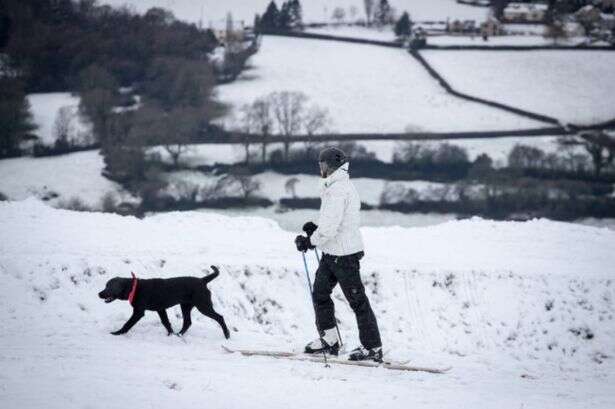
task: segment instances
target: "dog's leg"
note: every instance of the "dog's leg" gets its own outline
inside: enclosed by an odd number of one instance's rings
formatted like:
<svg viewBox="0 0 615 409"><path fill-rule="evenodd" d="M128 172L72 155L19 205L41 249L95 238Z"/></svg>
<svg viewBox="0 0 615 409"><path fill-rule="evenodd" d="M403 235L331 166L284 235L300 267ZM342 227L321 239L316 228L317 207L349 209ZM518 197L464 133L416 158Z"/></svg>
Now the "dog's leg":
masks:
<svg viewBox="0 0 615 409"><path fill-rule="evenodd" d="M196 304L197 309L203 314L208 317L216 321L221 327L223 331L225 338L228 339L230 338L230 333L222 316L213 310L213 307L203 307Z"/></svg>
<svg viewBox="0 0 615 409"><path fill-rule="evenodd" d="M179 333L179 335L183 335L188 329L191 325L191 311L193 307L193 305L189 304L181 304L181 309L183 317L183 325Z"/></svg>
<svg viewBox="0 0 615 409"><path fill-rule="evenodd" d="M144 310L138 309L140 310L134 309L133 310L133 314L123 326L120 330L113 332L110 333L113 335L119 335L127 333L144 315Z"/></svg>
<svg viewBox="0 0 615 409"><path fill-rule="evenodd" d="M167 313L165 309L163 309L157 311L162 323L166 329L168 333L168 335L172 335L173 334L173 330L171 325L169 321Z"/></svg>

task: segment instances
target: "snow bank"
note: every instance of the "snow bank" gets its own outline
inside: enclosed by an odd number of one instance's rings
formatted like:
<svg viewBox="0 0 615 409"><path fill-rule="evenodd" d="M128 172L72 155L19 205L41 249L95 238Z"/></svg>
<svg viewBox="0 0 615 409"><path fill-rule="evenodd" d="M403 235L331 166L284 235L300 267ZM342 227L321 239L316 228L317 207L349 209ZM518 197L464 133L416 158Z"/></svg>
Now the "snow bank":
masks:
<svg viewBox="0 0 615 409"><path fill-rule="evenodd" d="M518 407L525 401L545 407L607 407L615 401L612 390L615 325L614 295L615 231L539 220L527 223L497 222L475 219L425 228L363 228L368 253L363 263L363 278L381 328L386 355L394 359L411 358L415 364L454 365L457 371L444 377L334 368L327 372L314 365L255 358L251 360L220 354L219 343L225 341L217 324L197 314L185 343L165 336L156 314L148 314L127 336L115 337L106 334L122 325L131 311L125 303L104 304L96 295L109 278L134 272L140 277L204 276L212 263L222 266L222 275L211 284L215 309L224 315L232 333L231 346L282 349L297 348L313 335L313 318L301 261L292 243L293 236L270 220L199 212L171 213L143 219L51 209L33 198L22 202L0 202L0 299L2 380L0 403L6 407L99 407L123 407L156 400L154 407L188 407L197 399L205 399L210 407L285 407L292 402L284 390L303 390L306 394L293 407L308 408L337 395L330 407L355 407L368 403L387 408L399 407L400 400L430 407ZM354 319L340 292L335 290L340 327L349 348L357 343ZM179 328L179 309L173 308L170 315L173 326ZM308 254L310 268L314 269L314 254Z"/></svg>

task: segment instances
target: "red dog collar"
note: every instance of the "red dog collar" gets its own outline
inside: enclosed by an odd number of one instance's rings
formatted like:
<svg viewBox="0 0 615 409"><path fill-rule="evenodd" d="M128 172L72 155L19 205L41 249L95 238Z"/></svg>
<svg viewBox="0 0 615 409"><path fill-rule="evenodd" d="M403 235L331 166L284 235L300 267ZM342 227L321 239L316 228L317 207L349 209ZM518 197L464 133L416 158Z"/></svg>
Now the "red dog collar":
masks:
<svg viewBox="0 0 615 409"><path fill-rule="evenodd" d="M137 288L137 283L138 281L134 273L132 271L131 273L132 277L133 277L131 290L128 297L128 300L131 305L133 305L134 297L135 299Z"/></svg>

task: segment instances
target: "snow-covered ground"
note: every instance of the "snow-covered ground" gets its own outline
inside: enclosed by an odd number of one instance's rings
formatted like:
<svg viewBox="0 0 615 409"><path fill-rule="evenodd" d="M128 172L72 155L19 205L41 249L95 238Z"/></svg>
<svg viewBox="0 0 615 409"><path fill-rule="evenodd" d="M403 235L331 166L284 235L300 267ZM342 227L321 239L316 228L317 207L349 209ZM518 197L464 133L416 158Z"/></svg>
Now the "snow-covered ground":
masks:
<svg viewBox="0 0 615 409"><path fill-rule="evenodd" d="M564 123L578 123L585 124L608 120L615 118L615 53L602 51L569 52L565 51L499 52L486 52L474 51L454 52L432 51L427 50L421 53L433 66L453 87L462 92L508 104L535 112L555 117Z"/></svg>
<svg viewBox="0 0 615 409"><path fill-rule="evenodd" d="M333 121L332 128L340 132L402 132L406 130L421 131L445 131L498 130L541 127L543 123L450 96L428 73L425 69L402 49L389 49L381 47L304 39L265 36L260 51L249 60L252 68L244 71L237 81L217 87L219 99L235 108L224 123L231 127L240 107L274 91L300 91L307 95L311 102L329 110Z"/></svg>
<svg viewBox="0 0 615 409"><path fill-rule="evenodd" d="M247 358L223 353L219 346L283 349L299 348L314 334L313 318L300 258L293 246L293 235L267 219L224 216L202 212L170 213L144 219L54 210L35 200L0 203L0 318L4 324L0 336L0 407L57 408L193 407L195 401L212 408L308 408L403 407L444 408L476 407L487 408L612 408L615 404L614 284L615 231L541 220L525 223L498 223L478 219L451 222L428 228L363 228L367 254L362 263L363 277L381 329L386 354L393 359L409 359L416 365L454 366L447 375L393 372L381 369L337 367L262 358ZM118 328L130 315L129 305L120 301L107 305L96 297L107 280L116 275L127 277L132 270L140 277L204 276L212 263L222 266L221 276L210 284L215 308L224 315L233 335L227 342L214 322L195 313L185 342L166 336L156 314L148 313L127 336L113 337L107 333ZM341 330L349 348L357 343L354 318L337 289L334 293ZM178 308L172 308L171 322L178 329ZM310 268L314 268L313 254L309 255Z"/></svg>
<svg viewBox="0 0 615 409"><path fill-rule="evenodd" d="M172 10L176 17L183 20L195 23L202 21L203 26L208 27L211 23L215 26L222 26L228 12L231 12L235 20L243 20L246 24L251 25L256 13L262 14L271 0L204 0L200 1L182 0L100 0L100 4L108 4L116 6L127 5L139 12L143 12L152 7L162 7ZM454 0L390 0L389 3L400 13L406 10L411 14L414 20L444 21L448 18L463 20L471 19L480 22L487 18L488 8L474 7L459 4ZM301 1L304 22L330 22L335 8L340 7L345 10L347 20L365 19L363 0L305 0ZM356 15L352 17L351 6L356 8ZM278 0L276 5L281 6L282 1Z"/></svg>
<svg viewBox="0 0 615 409"><path fill-rule="evenodd" d="M69 139L82 143L88 143L89 136L91 132L91 126L89 122L80 115L78 111L79 105L79 97L74 96L69 93L42 93L30 94L27 96L34 122L38 127L35 133L43 144L48 145L52 145L57 138L55 131L55 123L59 113L62 108L66 108L72 118L70 124Z"/></svg>
<svg viewBox="0 0 615 409"><path fill-rule="evenodd" d="M31 196L42 198L48 198L51 204L56 205L77 198L93 209L101 209L101 199L108 193L112 193L120 200L134 201L130 194L124 191L120 185L105 178L101 174L104 167L103 157L96 150L51 157L35 158L26 157L0 160L0 192L13 200L22 200Z"/></svg>

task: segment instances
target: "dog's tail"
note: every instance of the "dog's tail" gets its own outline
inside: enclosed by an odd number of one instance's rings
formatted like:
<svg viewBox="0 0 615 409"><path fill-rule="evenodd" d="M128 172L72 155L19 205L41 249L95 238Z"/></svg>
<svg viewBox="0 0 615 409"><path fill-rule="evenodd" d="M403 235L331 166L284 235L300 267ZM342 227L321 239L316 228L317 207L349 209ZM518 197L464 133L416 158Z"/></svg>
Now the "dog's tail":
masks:
<svg viewBox="0 0 615 409"><path fill-rule="evenodd" d="M214 272L212 274L208 275L203 278L204 283L207 284L211 281L215 279L219 274L219 270L216 266L212 265L211 267Z"/></svg>

